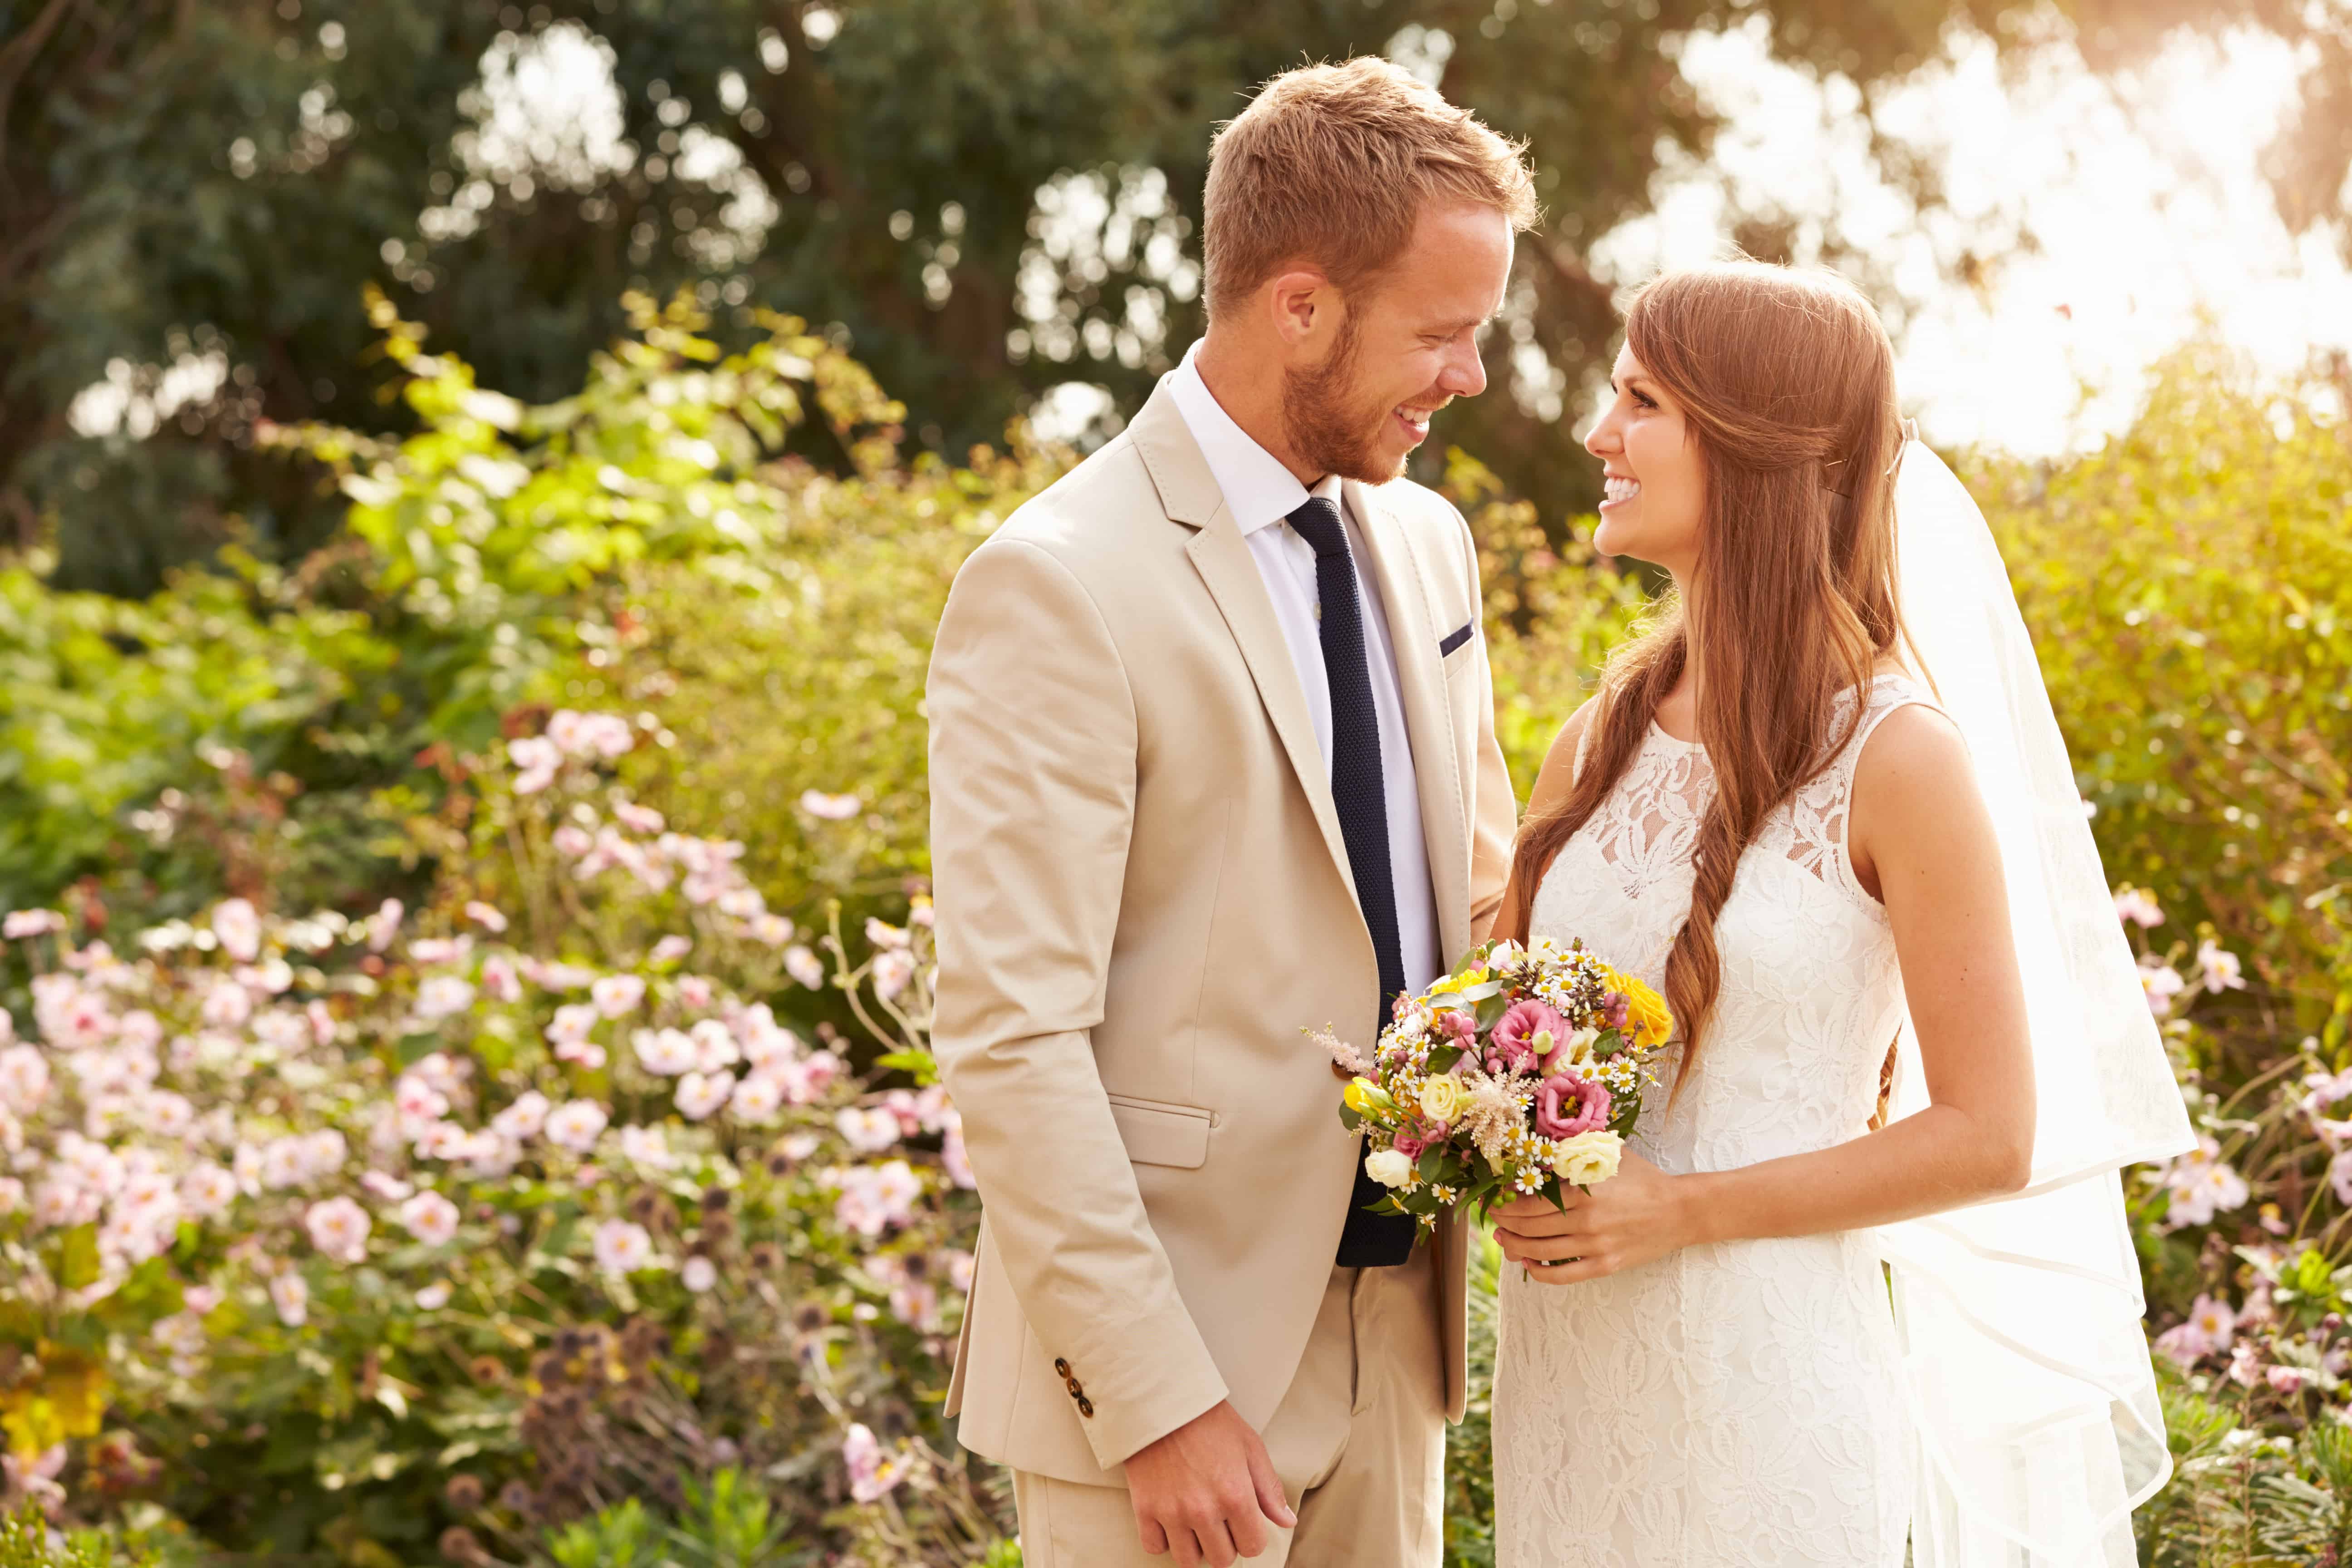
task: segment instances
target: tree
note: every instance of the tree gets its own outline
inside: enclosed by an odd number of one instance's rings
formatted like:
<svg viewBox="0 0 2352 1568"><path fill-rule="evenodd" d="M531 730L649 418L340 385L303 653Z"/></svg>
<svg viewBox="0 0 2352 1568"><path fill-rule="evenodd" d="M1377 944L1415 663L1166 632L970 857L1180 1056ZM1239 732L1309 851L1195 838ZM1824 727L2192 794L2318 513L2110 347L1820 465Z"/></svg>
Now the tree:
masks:
<svg viewBox="0 0 2352 1568"><path fill-rule="evenodd" d="M1711 128L1665 52L1672 37L1757 14L1757 0L575 0L499 9L474 0L0 0L0 195L12 217L0 253L0 512L24 541L55 522L63 581L137 593L240 526L265 555L299 556L336 528L340 505L306 474L252 450L256 420L389 424L359 295L373 280L499 385L552 398L619 325L613 303L625 289L696 285L712 308L782 308L825 323L909 404L913 438L949 454L991 438L1039 391L1073 378L1099 384L1129 412L1200 325L1195 238L1208 134L1261 79L1302 59L1391 49L1439 77L1445 92L1531 144L1549 220L1521 248L1509 321L1489 347L1498 391L1458 411L1448 431L1554 519L1592 499L1557 421L1591 383L1614 330L1608 289L1584 265L1585 246L1646 203L1663 144L1703 152ZM1783 0L1763 8L1779 55L1869 86L1922 64L1955 21L2020 37L2016 0ZM2286 0L2074 0L2094 58L2126 62L2179 24L2253 21L2316 38L2317 58L2341 60L2346 44ZM560 142L504 122L475 82L569 63L618 85L604 135ZM2336 73L2310 79L2305 114L2278 152L2282 206L2315 222L2342 182L2352 109ZM76 394L110 374L125 427L94 437L73 427ZM1780 239L1762 224L1746 236L1767 254ZM1928 201L1931 178L1890 163ZM137 367L178 363L176 381Z"/></svg>

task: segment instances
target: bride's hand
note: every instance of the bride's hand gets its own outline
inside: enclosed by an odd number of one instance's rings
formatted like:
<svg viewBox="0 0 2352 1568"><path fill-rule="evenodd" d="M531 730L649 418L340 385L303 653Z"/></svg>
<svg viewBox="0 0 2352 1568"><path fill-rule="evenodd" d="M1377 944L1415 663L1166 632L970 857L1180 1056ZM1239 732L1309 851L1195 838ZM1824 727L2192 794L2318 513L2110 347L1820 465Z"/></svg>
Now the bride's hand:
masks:
<svg viewBox="0 0 2352 1568"><path fill-rule="evenodd" d="M1523 1266L1530 1279L1550 1284L1570 1284L1600 1278L1643 1264L1697 1241L1684 1179L1668 1174L1629 1150L1622 1153L1617 1174L1586 1193L1567 1187L1559 1207L1545 1197L1521 1197L1495 1206L1496 1237L1505 1257Z"/></svg>

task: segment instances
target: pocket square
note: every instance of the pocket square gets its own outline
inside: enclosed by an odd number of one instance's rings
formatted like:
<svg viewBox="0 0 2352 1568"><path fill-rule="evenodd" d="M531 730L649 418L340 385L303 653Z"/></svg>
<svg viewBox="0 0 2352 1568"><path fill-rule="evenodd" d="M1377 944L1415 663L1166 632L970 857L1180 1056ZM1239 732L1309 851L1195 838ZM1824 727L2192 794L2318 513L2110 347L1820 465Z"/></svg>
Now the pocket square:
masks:
<svg viewBox="0 0 2352 1568"><path fill-rule="evenodd" d="M1469 640L1474 633L1475 621L1469 623L1444 637L1438 645L1441 657L1448 656Z"/></svg>

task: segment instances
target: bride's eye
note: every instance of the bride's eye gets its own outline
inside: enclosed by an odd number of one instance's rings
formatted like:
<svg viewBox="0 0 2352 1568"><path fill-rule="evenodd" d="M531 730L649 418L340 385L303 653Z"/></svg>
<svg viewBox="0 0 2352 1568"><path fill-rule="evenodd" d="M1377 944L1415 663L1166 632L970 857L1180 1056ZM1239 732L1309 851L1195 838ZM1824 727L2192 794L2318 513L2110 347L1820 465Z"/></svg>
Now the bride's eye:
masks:
<svg viewBox="0 0 2352 1568"><path fill-rule="evenodd" d="M1643 409L1655 410L1658 405L1654 401L1646 395L1636 391L1632 395L1635 403Z"/></svg>

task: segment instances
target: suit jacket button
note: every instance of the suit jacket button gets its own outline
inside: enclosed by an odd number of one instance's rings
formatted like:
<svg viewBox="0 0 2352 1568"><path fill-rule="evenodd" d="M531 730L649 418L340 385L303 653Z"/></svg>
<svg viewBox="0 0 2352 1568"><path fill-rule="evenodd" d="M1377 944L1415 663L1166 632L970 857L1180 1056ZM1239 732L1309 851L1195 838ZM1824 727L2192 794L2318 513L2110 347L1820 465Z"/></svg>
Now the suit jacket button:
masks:
<svg viewBox="0 0 2352 1568"><path fill-rule="evenodd" d="M1079 1381L1073 1376L1066 1379L1066 1389L1075 1397L1083 1394L1083 1387Z"/></svg>
<svg viewBox="0 0 2352 1568"><path fill-rule="evenodd" d="M1334 1078L1343 1082L1352 1081L1354 1074L1335 1060L1329 1066Z"/></svg>
<svg viewBox="0 0 2352 1568"><path fill-rule="evenodd" d="M1078 1410L1083 1417L1091 1418L1095 1413L1094 1408L1089 1399L1081 1394L1076 1401Z"/></svg>
<svg viewBox="0 0 2352 1568"><path fill-rule="evenodd" d="M1066 1379L1071 1376L1071 1367L1065 1358L1056 1358L1053 1363L1056 1374Z"/></svg>

